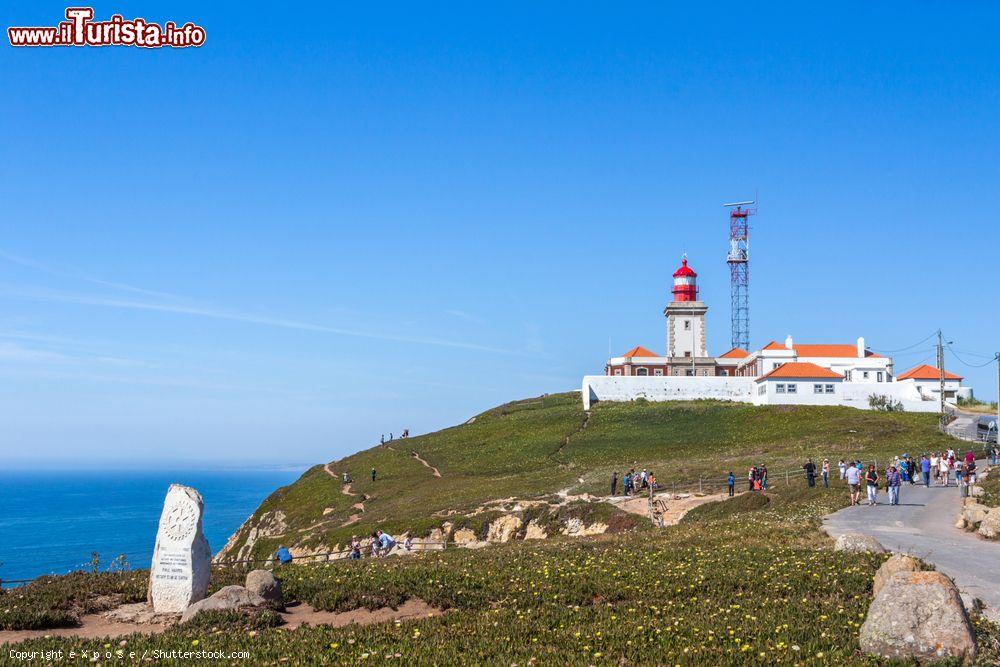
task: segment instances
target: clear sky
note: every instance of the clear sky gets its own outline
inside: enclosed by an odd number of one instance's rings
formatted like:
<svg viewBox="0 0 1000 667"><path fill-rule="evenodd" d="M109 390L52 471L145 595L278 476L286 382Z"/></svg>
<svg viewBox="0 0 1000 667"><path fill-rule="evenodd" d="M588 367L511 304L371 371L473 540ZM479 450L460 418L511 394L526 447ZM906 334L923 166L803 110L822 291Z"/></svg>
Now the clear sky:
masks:
<svg viewBox="0 0 1000 667"><path fill-rule="evenodd" d="M761 195L752 233L751 342L757 346L790 334L799 342L853 342L860 334L877 350L907 348L941 327L967 363L985 363L999 346L997 310L1000 56L995 44L1000 6L988 2L725 6L534 3L499 3L494 9L374 3L121 2L95 5L98 20L114 14L205 26L208 41L199 49L90 48L18 49L0 45L0 422L0 458L11 465L136 465L159 461L323 462L373 444L381 433L438 429L508 400L579 387L581 375L601 372L610 337L616 355L638 343L662 351L670 275L687 251L707 304L710 353L730 347L726 201ZM0 6L3 25L56 25L66 5L36 0ZM968 368L949 352L948 367L963 374L981 397L996 398L996 367ZM896 355L897 372L934 357L930 340Z"/></svg>

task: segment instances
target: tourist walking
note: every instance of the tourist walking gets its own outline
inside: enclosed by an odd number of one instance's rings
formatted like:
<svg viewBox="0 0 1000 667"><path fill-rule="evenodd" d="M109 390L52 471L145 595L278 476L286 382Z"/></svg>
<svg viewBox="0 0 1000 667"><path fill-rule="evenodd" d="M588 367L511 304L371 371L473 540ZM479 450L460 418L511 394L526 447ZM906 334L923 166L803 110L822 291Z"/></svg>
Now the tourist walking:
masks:
<svg viewBox="0 0 1000 667"><path fill-rule="evenodd" d="M808 458L806 463L803 465L803 469L805 470L807 478L807 483L809 487L815 487L815 470L816 468L810 457Z"/></svg>
<svg viewBox="0 0 1000 667"><path fill-rule="evenodd" d="M611 482L611 496L616 496L617 487L618 481L618 472L614 471L612 475Z"/></svg>
<svg viewBox="0 0 1000 667"><path fill-rule="evenodd" d="M830 463L828 458L824 458L821 470L821 474L823 481L824 488L829 488L829 481Z"/></svg>
<svg viewBox="0 0 1000 667"><path fill-rule="evenodd" d="M865 479L867 487L868 506L873 506L877 505L878 475L875 465L871 463L865 475Z"/></svg>
<svg viewBox="0 0 1000 667"><path fill-rule="evenodd" d="M729 471L727 479L728 493L729 497L734 497L735 477L732 471Z"/></svg>
<svg viewBox="0 0 1000 667"><path fill-rule="evenodd" d="M895 467L891 466L887 472L887 484L889 495L889 505L899 505L899 497L901 481L901 475Z"/></svg>
<svg viewBox="0 0 1000 667"><path fill-rule="evenodd" d="M940 454L936 452L932 452L929 461L931 474L936 485L938 483L940 472L939 468L940 460Z"/></svg>
<svg viewBox="0 0 1000 667"><path fill-rule="evenodd" d="M926 454L921 456L920 467L922 477L925 488L929 488L930 484L930 479L931 461Z"/></svg>
<svg viewBox="0 0 1000 667"><path fill-rule="evenodd" d="M630 495L632 490L632 481L631 474L627 471L623 477L623 489L626 496Z"/></svg>
<svg viewBox="0 0 1000 667"><path fill-rule="evenodd" d="M845 478L850 490L850 495L851 505L855 506L859 504L860 496L860 472L853 462L845 471Z"/></svg>
<svg viewBox="0 0 1000 667"><path fill-rule="evenodd" d="M846 476L846 469L847 467L844 459L840 459L838 464L840 479L844 480Z"/></svg>
<svg viewBox="0 0 1000 667"><path fill-rule="evenodd" d="M950 467L948 458L942 455L939 459L939 485L944 486L949 486L949 469Z"/></svg>

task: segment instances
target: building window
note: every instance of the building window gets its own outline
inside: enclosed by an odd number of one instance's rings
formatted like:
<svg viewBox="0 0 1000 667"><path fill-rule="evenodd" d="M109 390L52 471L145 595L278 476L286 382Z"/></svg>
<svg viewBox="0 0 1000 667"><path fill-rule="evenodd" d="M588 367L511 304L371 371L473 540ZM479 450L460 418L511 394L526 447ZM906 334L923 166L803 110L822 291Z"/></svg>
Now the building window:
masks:
<svg viewBox="0 0 1000 667"><path fill-rule="evenodd" d="M787 386L787 393L792 394L798 393L797 392L797 384L791 383L790 382Z"/></svg>
<svg viewBox="0 0 1000 667"><path fill-rule="evenodd" d="M694 376L695 374L694 370L690 369L686 369L685 374L687 376Z"/></svg>
<svg viewBox="0 0 1000 667"><path fill-rule="evenodd" d="M878 372L877 375L877 382L883 382L883 372Z"/></svg>
<svg viewBox="0 0 1000 667"><path fill-rule="evenodd" d="M778 363L772 363L772 370L776 369L778 368L780 364Z"/></svg>
<svg viewBox="0 0 1000 667"><path fill-rule="evenodd" d="M648 369L644 368L637 368L635 374L638 376L648 376Z"/></svg>
<svg viewBox="0 0 1000 667"><path fill-rule="evenodd" d="M786 390L786 386L782 383L777 383L775 389L776 393L783 394L784 394Z"/></svg>
<svg viewBox="0 0 1000 667"><path fill-rule="evenodd" d="M654 375L657 376L663 376L663 370L658 368L654 370Z"/></svg>
<svg viewBox="0 0 1000 667"><path fill-rule="evenodd" d="M729 375L729 371L724 369L723 368L720 372L720 376L727 376Z"/></svg>
<svg viewBox="0 0 1000 667"><path fill-rule="evenodd" d="M766 386L762 383L758 388L758 395L765 395L766 393Z"/></svg>
<svg viewBox="0 0 1000 667"><path fill-rule="evenodd" d="M833 394L835 385L833 384L826 384L825 387L825 392L828 394Z"/></svg>
<svg viewBox="0 0 1000 667"><path fill-rule="evenodd" d="M690 358L691 356L691 352L689 351L685 351L683 356L687 358Z"/></svg>
<svg viewBox="0 0 1000 667"><path fill-rule="evenodd" d="M822 394L823 392L823 385L821 384L814 384L814 393L817 394Z"/></svg>
<svg viewBox="0 0 1000 667"><path fill-rule="evenodd" d="M862 378L865 380L869 379L869 372L867 371L863 371L862 374Z"/></svg>
<svg viewBox="0 0 1000 667"><path fill-rule="evenodd" d="M622 373L621 369L615 369L614 371L614 375L617 376L621 376L622 374Z"/></svg>
<svg viewBox="0 0 1000 667"><path fill-rule="evenodd" d="M690 330L691 326L691 321L689 320L684 320L684 330Z"/></svg>
<svg viewBox="0 0 1000 667"><path fill-rule="evenodd" d="M850 370L846 370L848 371L845 371L844 376L845 381L846 381L850 382L852 378L852 374Z"/></svg>

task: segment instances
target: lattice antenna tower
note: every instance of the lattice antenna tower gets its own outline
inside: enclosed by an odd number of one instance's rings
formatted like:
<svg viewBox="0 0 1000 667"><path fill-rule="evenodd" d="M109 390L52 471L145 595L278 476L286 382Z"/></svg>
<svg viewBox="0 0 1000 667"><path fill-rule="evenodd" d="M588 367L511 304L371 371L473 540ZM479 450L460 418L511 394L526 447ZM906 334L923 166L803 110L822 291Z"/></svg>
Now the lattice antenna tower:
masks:
<svg viewBox="0 0 1000 667"><path fill-rule="evenodd" d="M729 250L727 256L727 262L730 268L731 284L731 347L749 350L749 326L750 320L749 297L749 216L757 213L756 200L723 204L729 209Z"/></svg>

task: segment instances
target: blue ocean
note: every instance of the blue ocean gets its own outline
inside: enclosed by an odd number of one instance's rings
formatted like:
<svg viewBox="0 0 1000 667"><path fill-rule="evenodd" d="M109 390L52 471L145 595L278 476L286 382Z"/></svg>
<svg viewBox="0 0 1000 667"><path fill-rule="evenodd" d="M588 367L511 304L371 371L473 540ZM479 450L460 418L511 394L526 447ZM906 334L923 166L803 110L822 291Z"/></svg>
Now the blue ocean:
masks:
<svg viewBox="0 0 1000 667"><path fill-rule="evenodd" d="M304 469L272 469L268 470L224 470L197 472L141 471L116 471L104 472L89 470L58 472L26 471L0 471L0 580L30 579L43 574L62 574L79 568L90 569L92 552L98 552L102 569L122 553L131 568L149 568L162 503L170 483L181 483L198 489L205 502L203 527L213 554L222 548L228 538L272 491L297 479Z"/></svg>

